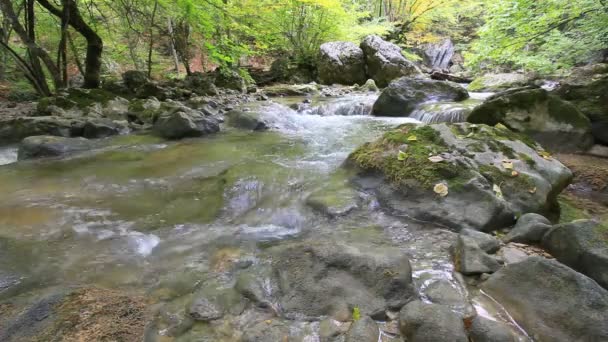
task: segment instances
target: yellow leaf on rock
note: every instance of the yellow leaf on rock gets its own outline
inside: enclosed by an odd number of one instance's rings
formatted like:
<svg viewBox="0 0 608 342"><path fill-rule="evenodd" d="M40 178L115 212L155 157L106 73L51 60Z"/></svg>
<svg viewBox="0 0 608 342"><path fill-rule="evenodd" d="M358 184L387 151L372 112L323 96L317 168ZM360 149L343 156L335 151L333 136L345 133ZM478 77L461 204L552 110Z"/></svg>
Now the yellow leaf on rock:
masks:
<svg viewBox="0 0 608 342"><path fill-rule="evenodd" d="M408 137L407 140L408 141L412 142L417 141L417 137L414 135L412 135Z"/></svg>
<svg viewBox="0 0 608 342"><path fill-rule="evenodd" d="M532 188L528 190L529 193L534 194L536 193L537 189L536 187Z"/></svg>
<svg viewBox="0 0 608 342"><path fill-rule="evenodd" d="M434 163L438 163L444 161L444 158L440 156L431 156L433 157L429 157L428 160Z"/></svg>
<svg viewBox="0 0 608 342"><path fill-rule="evenodd" d="M519 176L519 172L515 171L512 171L511 174L512 177L516 177Z"/></svg>
<svg viewBox="0 0 608 342"><path fill-rule="evenodd" d="M542 157L547 160L552 160L552 156L549 152L545 151L538 151L538 154Z"/></svg>
<svg viewBox="0 0 608 342"><path fill-rule="evenodd" d="M513 162L506 160L505 159L502 163L503 167L508 170L513 170L514 166L513 167Z"/></svg>
<svg viewBox="0 0 608 342"><path fill-rule="evenodd" d="M398 155L398 159L399 161L403 161L407 158L407 154L405 152L401 151L399 151Z"/></svg>
<svg viewBox="0 0 608 342"><path fill-rule="evenodd" d="M442 197L446 197L448 195L449 191L448 186L442 183L439 183L435 185L434 190L435 193Z"/></svg>
<svg viewBox="0 0 608 342"><path fill-rule="evenodd" d="M501 123L497 123L494 127L498 129L506 129L504 130L509 129L506 126Z"/></svg>
<svg viewBox="0 0 608 342"><path fill-rule="evenodd" d="M493 190L498 198L501 199L505 198L504 197L501 189L499 185L494 184L493 186Z"/></svg>

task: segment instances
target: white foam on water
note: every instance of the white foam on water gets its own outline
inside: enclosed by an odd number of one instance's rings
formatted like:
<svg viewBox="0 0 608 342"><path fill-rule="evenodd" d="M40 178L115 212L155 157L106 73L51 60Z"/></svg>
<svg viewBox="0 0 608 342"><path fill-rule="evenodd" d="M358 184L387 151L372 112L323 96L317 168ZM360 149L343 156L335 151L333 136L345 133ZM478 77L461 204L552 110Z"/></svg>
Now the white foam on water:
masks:
<svg viewBox="0 0 608 342"><path fill-rule="evenodd" d="M0 150L0 165L6 165L11 164L17 162L18 158L18 148L16 147L10 146L12 147L1 147Z"/></svg>

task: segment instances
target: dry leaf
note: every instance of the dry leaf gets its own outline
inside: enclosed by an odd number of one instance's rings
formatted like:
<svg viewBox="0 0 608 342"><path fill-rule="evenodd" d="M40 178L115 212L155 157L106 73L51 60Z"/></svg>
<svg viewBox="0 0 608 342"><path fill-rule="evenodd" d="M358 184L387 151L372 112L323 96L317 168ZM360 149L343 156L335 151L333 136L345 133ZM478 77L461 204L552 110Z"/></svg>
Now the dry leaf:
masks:
<svg viewBox="0 0 608 342"><path fill-rule="evenodd" d="M444 158L440 156L431 156L433 157L429 157L428 160L434 163L438 163L444 161Z"/></svg>
<svg viewBox="0 0 608 342"><path fill-rule="evenodd" d="M508 130L508 128L506 126L501 123L497 123L494 127L498 129L503 129Z"/></svg>
<svg viewBox="0 0 608 342"><path fill-rule="evenodd" d="M466 138L470 138L474 136L474 132L469 133L466 137Z"/></svg>
<svg viewBox="0 0 608 342"><path fill-rule="evenodd" d="M446 197L448 195L449 191L447 185L446 185L442 183L439 183L435 185L434 190L435 193L442 197Z"/></svg>
<svg viewBox="0 0 608 342"><path fill-rule="evenodd" d="M499 185L494 184L493 186L493 190L498 198L501 199L505 198L504 197L501 189Z"/></svg>
<svg viewBox="0 0 608 342"><path fill-rule="evenodd" d="M546 151L538 151L538 154L542 157L547 160L552 160L552 157L550 153Z"/></svg>
<svg viewBox="0 0 608 342"><path fill-rule="evenodd" d="M408 141L412 142L417 141L417 137L414 135L412 135L408 137L407 140Z"/></svg>
<svg viewBox="0 0 608 342"><path fill-rule="evenodd" d="M502 164L505 169L509 170L513 170L514 166L513 167L513 162L512 162L508 160L503 160Z"/></svg>
<svg viewBox="0 0 608 342"><path fill-rule="evenodd" d="M511 174L512 177L516 177L519 176L519 172L515 171L512 171Z"/></svg>
<svg viewBox="0 0 608 342"><path fill-rule="evenodd" d="M398 159L399 161L403 161L407 158L407 154L405 152L401 151L399 151L398 155Z"/></svg>
<svg viewBox="0 0 608 342"><path fill-rule="evenodd" d="M536 187L532 188L528 190L529 193L534 194L536 193L537 189Z"/></svg>

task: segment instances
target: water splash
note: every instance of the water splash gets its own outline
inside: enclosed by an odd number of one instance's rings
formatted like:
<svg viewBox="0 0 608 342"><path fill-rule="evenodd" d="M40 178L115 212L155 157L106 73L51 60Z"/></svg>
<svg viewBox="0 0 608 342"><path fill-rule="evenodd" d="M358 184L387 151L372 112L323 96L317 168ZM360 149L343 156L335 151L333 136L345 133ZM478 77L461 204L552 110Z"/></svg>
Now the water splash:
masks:
<svg viewBox="0 0 608 342"><path fill-rule="evenodd" d="M1 147L0 150L0 165L5 165L17 162L18 158L18 148L14 146L10 146L8 147Z"/></svg>
<svg viewBox="0 0 608 342"><path fill-rule="evenodd" d="M482 102L478 100L471 99L463 102L453 102L431 103L423 105L418 109L413 112L410 116L412 118L428 124L431 123L437 123L446 122L451 123L460 122L464 122L469 113L478 105Z"/></svg>

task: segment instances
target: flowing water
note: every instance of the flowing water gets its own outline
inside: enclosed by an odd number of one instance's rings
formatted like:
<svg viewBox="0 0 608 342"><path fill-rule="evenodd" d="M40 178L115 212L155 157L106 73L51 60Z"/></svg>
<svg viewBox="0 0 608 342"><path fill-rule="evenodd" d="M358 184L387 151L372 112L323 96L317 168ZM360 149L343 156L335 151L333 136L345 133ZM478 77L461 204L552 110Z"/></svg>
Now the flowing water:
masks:
<svg viewBox="0 0 608 342"><path fill-rule="evenodd" d="M113 288L129 288L141 290L155 302L169 301L159 293L174 293L170 298L190 295L194 286L214 274L222 264L222 256L235 255L254 263L260 250L269 244L279 244L309 237L333 238L398 247L412 259L416 284L426 301L425 289L434 282L446 281L464 294L465 288L452 277L452 267L446 251L455 234L426 223L414 222L385 213L371 195L350 191L357 199L358 209L338 217L330 217L309 207L305 201L311 193L325 189L349 189L348 176L340 167L350 152L363 143L374 139L397 124L416 121L409 118L378 118L367 115L375 97L361 95L338 99L321 99L299 112L287 107L303 99L287 99L247 105L270 123L272 130L265 132L247 132L226 128L220 133L206 138L169 142L145 135L122 136L105 141L98 150L66 158L19 162L0 167L0 293L0 299L30 290L53 286L92 285ZM15 161L15 148L0 149L0 164ZM479 308L489 301L480 300ZM466 308L455 306L460 312Z"/></svg>

